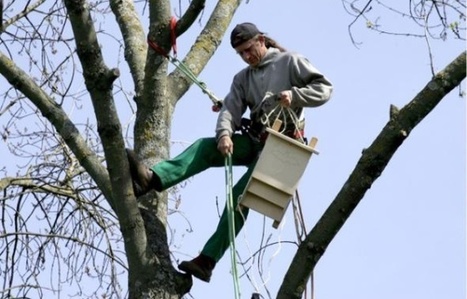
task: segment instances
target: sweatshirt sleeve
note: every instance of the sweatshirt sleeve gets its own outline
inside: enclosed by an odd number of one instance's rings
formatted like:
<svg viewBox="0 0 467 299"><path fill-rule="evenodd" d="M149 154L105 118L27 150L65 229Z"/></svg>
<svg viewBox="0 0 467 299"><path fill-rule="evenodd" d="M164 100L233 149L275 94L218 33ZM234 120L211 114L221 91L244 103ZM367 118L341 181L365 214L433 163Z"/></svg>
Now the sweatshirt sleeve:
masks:
<svg viewBox="0 0 467 299"><path fill-rule="evenodd" d="M216 128L216 139L218 140L224 136L232 136L236 129L241 123L241 119L247 108L245 97L245 93L241 83L242 79L242 74L238 73L234 78L229 92L224 99L223 104L218 117Z"/></svg>
<svg viewBox="0 0 467 299"><path fill-rule="evenodd" d="M333 89L331 82L303 56L297 55L291 55L292 60L290 64L291 68L290 71L290 75L293 87L291 88L292 96L292 107L316 107L321 105L328 101L331 96Z"/></svg>

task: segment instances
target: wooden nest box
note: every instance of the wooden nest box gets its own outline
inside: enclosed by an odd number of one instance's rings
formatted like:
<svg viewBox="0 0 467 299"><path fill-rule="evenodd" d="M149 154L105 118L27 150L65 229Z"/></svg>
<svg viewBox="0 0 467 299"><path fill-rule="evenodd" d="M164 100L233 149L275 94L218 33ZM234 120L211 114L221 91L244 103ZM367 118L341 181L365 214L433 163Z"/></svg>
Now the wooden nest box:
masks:
<svg viewBox="0 0 467 299"><path fill-rule="evenodd" d="M297 188L299 181L303 174L310 158L313 153L320 154L314 148L318 140L313 137L308 145L303 144L278 132L281 122L274 124L273 129L267 128L268 135L267 140L239 203L239 205L252 209L274 220L273 225L274 229L278 227Z"/></svg>

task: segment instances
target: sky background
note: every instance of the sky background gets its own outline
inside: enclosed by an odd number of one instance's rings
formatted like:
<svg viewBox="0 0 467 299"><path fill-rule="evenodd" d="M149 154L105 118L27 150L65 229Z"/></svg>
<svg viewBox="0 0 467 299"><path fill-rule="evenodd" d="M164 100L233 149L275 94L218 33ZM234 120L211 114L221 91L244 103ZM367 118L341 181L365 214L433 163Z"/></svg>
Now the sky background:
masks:
<svg viewBox="0 0 467 299"><path fill-rule="evenodd" d="M420 298L441 298L460 299L466 297L465 165L465 100L456 88L411 133L327 249L314 271L314 299ZM388 121L390 104L401 108L414 98L432 77L426 40L419 38L384 35L366 29L363 21L357 22L352 31L354 39L361 44L357 48L351 40L347 26L355 19L345 11L340 2L294 1L253 1L241 4L220 47L200 77L217 96L223 97L228 90L233 76L245 65L230 47L228 36L236 23L250 21L286 48L303 54L333 82L334 94L330 101L322 107L307 110L307 137L318 137L317 148L320 154L311 158L299 187L307 230L311 229L335 197L360 158L362 150L370 145ZM253 291L257 290L266 298L274 298L297 247L284 241L296 241L293 216L289 207L282 227L276 230L271 227L272 222L253 211L235 243L243 260L259 248L265 222L265 234L273 242L283 241L281 245L269 247L263 258L262 275L253 272L251 281L243 276L240 283L242 298L250 298ZM224 169L212 169L194 177L182 191L181 209L190 222L194 232L183 234L184 221L179 228L171 221L177 231L179 247L174 250L181 260L196 256L217 225L217 202L223 208L225 195ZM172 137L174 144L172 156L181 151L185 146L200 137L213 135L217 115L211 112L209 98L193 86L179 104L175 113ZM216 267L209 285L196 279L190 295L195 298L234 298L232 278L230 274L230 256L228 251ZM435 72L442 69L465 49L465 42L450 39L445 42L431 41ZM410 28L421 34L409 21L374 8L373 13L385 30ZM196 25L177 40L180 58L187 51L201 28ZM246 170L240 167L233 170L237 178Z"/></svg>
<svg viewBox="0 0 467 299"><path fill-rule="evenodd" d="M466 104L456 88L414 129L324 253L314 270L314 299L435 299L466 299ZM299 186L299 190L306 226L310 230L333 200L354 168L363 150L369 146L388 121L390 104L401 108L412 100L432 77L427 42L421 38L385 35L366 29L363 19L354 25L352 33L359 47L352 43L348 28L354 18L346 12L341 1L271 1L249 0L240 6L218 50L199 77L220 99L228 92L233 76L246 65L230 46L229 35L235 25L246 21L255 23L264 32L288 49L305 55L335 85L331 101L320 107L306 110L306 136L318 138L317 150L321 153L312 157ZM222 210L225 200L224 168L209 170L190 179L180 191L181 204L178 212L168 218L173 235L171 248L176 260L182 261L196 256L217 225L218 210ZM274 298L297 247L291 243L297 241L293 217L290 207L281 226L278 230L272 228L272 221L253 211L235 243L243 261L258 250L262 239L278 245L268 247L261 261L261 271L257 271L258 258L245 264L252 269L249 278L243 276L240 281L241 298L250 298L253 291L258 291L265 298ZM211 111L211 101L194 85L176 107L173 121L171 154L174 156L200 137L213 136L217 115ZM230 256L228 251L215 268L210 284L195 279L192 290L187 299L234 298ZM465 49L465 42L454 40L450 34L447 41L430 41L435 71L440 71ZM403 28L421 34L422 30L409 20L374 7L371 15L388 31ZM182 59L207 21L216 1L208 1L204 17L177 40L179 58ZM125 98L118 93L116 97L122 124L131 127L132 115ZM108 67L116 67L116 46L109 41L101 43ZM92 111L69 109L70 117L80 121L93 116ZM130 81L123 62L121 82ZM240 177L246 168L234 168L234 178ZM102 25L115 27L115 19L107 18ZM174 12L178 11L179 1L172 1ZM8 149L2 144L0 151L3 155ZM465 92L465 81L460 91Z"/></svg>

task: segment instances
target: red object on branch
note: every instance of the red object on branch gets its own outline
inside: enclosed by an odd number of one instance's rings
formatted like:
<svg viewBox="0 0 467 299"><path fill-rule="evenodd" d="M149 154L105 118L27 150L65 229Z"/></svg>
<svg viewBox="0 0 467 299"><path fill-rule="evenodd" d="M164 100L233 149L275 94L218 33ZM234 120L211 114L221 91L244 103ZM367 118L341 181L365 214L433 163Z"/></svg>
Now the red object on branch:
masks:
<svg viewBox="0 0 467 299"><path fill-rule="evenodd" d="M177 54L176 36L176 32L175 31L177 22L176 18L172 15L169 26L170 28L170 32L171 48L173 51L175 57ZM170 51L166 51L161 47L153 41L151 41L148 36L147 42L149 46L156 52L161 55L169 59L169 55Z"/></svg>

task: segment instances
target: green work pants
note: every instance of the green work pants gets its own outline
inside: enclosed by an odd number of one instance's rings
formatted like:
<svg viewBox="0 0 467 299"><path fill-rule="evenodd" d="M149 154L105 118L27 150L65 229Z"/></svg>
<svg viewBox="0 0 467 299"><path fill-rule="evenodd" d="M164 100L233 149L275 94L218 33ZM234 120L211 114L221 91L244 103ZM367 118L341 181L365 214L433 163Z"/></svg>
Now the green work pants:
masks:
<svg viewBox="0 0 467 299"><path fill-rule="evenodd" d="M217 148L217 142L215 138L201 138L194 143L180 154L172 159L160 162L151 168L159 177L161 181L163 190L167 189L211 167L221 167L225 165L225 158ZM231 137L234 145L232 157L232 164L235 166L243 165L248 167L247 171L233 187L232 194L235 208L237 207L239 197L241 196L247 184L252 172L262 146L257 143L252 141L250 137L245 135L235 134ZM226 207L225 207L216 230L204 246L201 253L212 258L217 262L219 261L229 246L229 240L228 217ZM235 224L235 231L237 235L243 226L249 210L244 207L240 213L236 208L234 214Z"/></svg>

